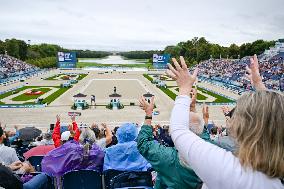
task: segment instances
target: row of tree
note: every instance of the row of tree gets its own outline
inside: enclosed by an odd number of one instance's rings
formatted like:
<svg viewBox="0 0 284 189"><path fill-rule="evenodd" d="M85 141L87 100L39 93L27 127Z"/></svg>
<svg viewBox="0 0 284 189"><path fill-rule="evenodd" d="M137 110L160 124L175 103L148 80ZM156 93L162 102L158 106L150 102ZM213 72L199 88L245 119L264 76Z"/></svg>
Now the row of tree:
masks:
<svg viewBox="0 0 284 189"><path fill-rule="evenodd" d="M251 43L245 43L239 46L235 44L232 44L228 47L221 46L218 44L211 43L203 37L200 38L196 37L192 39L185 42L181 42L176 45L168 46L162 51L157 50L147 51L136 51L124 52L118 53L126 58L133 59L149 59L150 62L153 54L160 54L164 53L171 54L172 57L179 57L180 55L184 56L188 63L195 64L201 61L206 60L210 58L231 58L235 59L237 58L241 58L245 56L250 56L254 54L259 54L263 53L265 49L267 49L275 44L275 41L270 41L258 40ZM33 64L38 64L42 67L49 67L53 65L56 66L56 55L58 51L64 51L62 52L73 51L77 52L77 58L102 58L107 56L111 54L111 53L103 51L75 50L65 49L57 45L51 44L28 45L25 41L16 39L7 39L4 41L0 41L0 54L4 54L6 51L8 55L18 58L22 60L26 60ZM44 59L41 62L40 59ZM35 62L39 61L39 63ZM52 57L54 58L47 58Z"/></svg>
<svg viewBox="0 0 284 189"><path fill-rule="evenodd" d="M263 53L265 49L267 49L275 44L275 41L270 41L258 40L251 43L245 43L239 46L235 44L231 44L229 47L225 47L218 44L211 43L203 37L200 38L196 37L192 39L185 42L181 42L176 45L171 46L167 46L163 51L133 51L121 53L121 55L128 58L139 59L151 58L153 53L164 53L171 54L171 57L179 57L180 55L184 56L188 63L195 64L201 61L211 58L217 59L218 58L230 58L235 59L253 55L254 54L259 54Z"/></svg>
<svg viewBox="0 0 284 189"><path fill-rule="evenodd" d="M119 55L123 56L130 59L151 59L154 53L155 54L160 54L164 52L162 51L155 50L157 51L152 50L150 51L134 51L124 52L120 52Z"/></svg>
<svg viewBox="0 0 284 189"><path fill-rule="evenodd" d="M112 53L101 51L79 50L66 49L54 44L40 44L30 45L25 42L26 41L15 39L7 39L4 41L0 41L0 54L4 54L5 52L9 55L22 60L38 66L42 68L46 68L55 67L56 65L56 60L57 52L60 51L64 52L68 52L72 51L77 53L77 58L100 58L105 57L111 54Z"/></svg>

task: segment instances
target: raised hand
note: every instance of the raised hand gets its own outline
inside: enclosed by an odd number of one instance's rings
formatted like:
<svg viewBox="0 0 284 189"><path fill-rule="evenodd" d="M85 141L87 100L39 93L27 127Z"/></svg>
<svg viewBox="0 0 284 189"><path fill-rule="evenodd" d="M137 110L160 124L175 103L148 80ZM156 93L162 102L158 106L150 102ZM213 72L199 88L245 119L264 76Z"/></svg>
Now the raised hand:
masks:
<svg viewBox="0 0 284 189"><path fill-rule="evenodd" d="M98 124L95 122L91 125L91 129L98 128Z"/></svg>
<svg viewBox="0 0 284 189"><path fill-rule="evenodd" d="M203 117L205 124L208 125L209 119L209 107L208 106L204 104L202 109Z"/></svg>
<svg viewBox="0 0 284 189"><path fill-rule="evenodd" d="M227 106L222 106L221 109L223 113L225 116L231 111L229 107Z"/></svg>
<svg viewBox="0 0 284 189"><path fill-rule="evenodd" d="M192 112L196 112L196 108L197 96L197 89L196 88L192 88L190 95L191 94L192 94L192 98L191 96L192 101L190 105L190 111Z"/></svg>
<svg viewBox="0 0 284 189"><path fill-rule="evenodd" d="M266 88L264 84L260 75L259 69L259 65L258 60L256 54L254 56L250 58L250 67L247 66L246 69L248 73L246 76L250 81L253 86L254 86L256 90L265 90Z"/></svg>
<svg viewBox="0 0 284 189"><path fill-rule="evenodd" d="M101 125L105 130L107 127L106 123L102 123Z"/></svg>
<svg viewBox="0 0 284 189"><path fill-rule="evenodd" d="M56 115L57 122L60 122L60 115Z"/></svg>
<svg viewBox="0 0 284 189"><path fill-rule="evenodd" d="M175 68L170 64L168 64L169 68L166 73L167 73L169 77L171 77L174 81L175 79L179 88L179 95L189 95L193 85L196 80L198 71L197 67L196 69L195 69L193 74L191 75L188 70L187 66L183 57L181 55L180 60L180 64L179 64L175 58L172 59L174 63L175 67ZM180 65L181 64L181 67Z"/></svg>
<svg viewBox="0 0 284 189"><path fill-rule="evenodd" d="M68 130L71 131L73 131L73 124L69 124L68 126Z"/></svg>
<svg viewBox="0 0 284 189"><path fill-rule="evenodd" d="M76 117L77 116L73 115L71 117L72 122L75 122Z"/></svg>
<svg viewBox="0 0 284 189"><path fill-rule="evenodd" d="M147 102L143 96L141 96L141 98L139 100L140 106L145 112L147 116L152 116L152 113L155 105L154 104L154 96L152 96L150 103Z"/></svg>

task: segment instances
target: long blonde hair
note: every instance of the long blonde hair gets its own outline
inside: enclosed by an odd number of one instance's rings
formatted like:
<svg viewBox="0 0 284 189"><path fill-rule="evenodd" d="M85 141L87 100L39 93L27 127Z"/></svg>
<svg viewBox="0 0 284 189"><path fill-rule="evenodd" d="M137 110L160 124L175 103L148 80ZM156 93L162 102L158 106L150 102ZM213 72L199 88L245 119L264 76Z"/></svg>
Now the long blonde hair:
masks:
<svg viewBox="0 0 284 189"><path fill-rule="evenodd" d="M233 115L229 125L232 137L234 137L238 145L238 150L236 151L236 155L239 159L241 164L245 167L249 167L255 170L262 172L267 175L274 178L284 178L284 95L278 92L268 91L257 91L244 94L238 101Z"/></svg>

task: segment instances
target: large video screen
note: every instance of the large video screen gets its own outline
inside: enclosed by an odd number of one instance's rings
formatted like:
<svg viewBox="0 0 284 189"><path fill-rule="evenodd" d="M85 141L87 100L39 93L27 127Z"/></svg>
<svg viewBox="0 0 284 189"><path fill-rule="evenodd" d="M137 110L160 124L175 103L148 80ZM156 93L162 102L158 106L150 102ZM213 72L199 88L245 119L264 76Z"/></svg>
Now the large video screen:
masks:
<svg viewBox="0 0 284 189"><path fill-rule="evenodd" d="M58 52L58 57L57 55L58 61L58 67L61 68L76 68L77 59L76 58L76 53L74 52Z"/></svg>
<svg viewBox="0 0 284 189"><path fill-rule="evenodd" d="M154 68L159 69L167 69L167 65L169 62L170 58L170 54L162 54L164 55L153 54L153 64Z"/></svg>

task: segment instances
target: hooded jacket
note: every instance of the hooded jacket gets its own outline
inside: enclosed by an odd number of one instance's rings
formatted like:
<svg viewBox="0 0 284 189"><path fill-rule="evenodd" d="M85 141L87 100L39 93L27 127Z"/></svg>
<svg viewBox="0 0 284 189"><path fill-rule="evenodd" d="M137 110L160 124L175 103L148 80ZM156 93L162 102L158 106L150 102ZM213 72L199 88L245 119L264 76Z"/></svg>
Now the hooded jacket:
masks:
<svg viewBox="0 0 284 189"><path fill-rule="evenodd" d="M117 136L118 144L115 145L106 149L105 151L104 166L104 170L112 169L116 170L125 171L147 171L151 166L147 161L139 152L137 148L137 142L135 141L137 137L137 129L135 125L130 123L126 123L121 126L117 131L116 136Z"/></svg>
<svg viewBox="0 0 284 189"><path fill-rule="evenodd" d="M188 166L180 161L179 157L178 152L175 147L167 147L158 143L154 141L152 127L147 125L143 125L139 133L138 138L138 148L141 154L150 162L152 166L158 173L155 185L155 189L167 189L165 188L174 189L195 189L201 186L202 182L192 169ZM207 141L211 142L210 141L209 133L204 129L204 130L200 137Z"/></svg>

